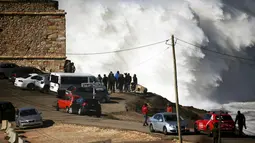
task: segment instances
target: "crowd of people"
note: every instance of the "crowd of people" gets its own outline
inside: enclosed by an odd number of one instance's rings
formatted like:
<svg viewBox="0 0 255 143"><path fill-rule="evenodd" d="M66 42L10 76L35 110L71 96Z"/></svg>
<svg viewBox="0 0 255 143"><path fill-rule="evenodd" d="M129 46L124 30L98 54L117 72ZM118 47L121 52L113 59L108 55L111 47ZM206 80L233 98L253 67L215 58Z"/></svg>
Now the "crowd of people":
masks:
<svg viewBox="0 0 255 143"><path fill-rule="evenodd" d="M118 92L127 92L134 91L136 87L137 83L138 85L138 80L136 74L133 75L133 77L131 77L130 73L125 73L123 74L118 71L115 74L111 71L108 75L104 74L103 77L99 74L98 76L98 80L104 84L108 90L112 92L113 94L116 90L116 89L120 91Z"/></svg>

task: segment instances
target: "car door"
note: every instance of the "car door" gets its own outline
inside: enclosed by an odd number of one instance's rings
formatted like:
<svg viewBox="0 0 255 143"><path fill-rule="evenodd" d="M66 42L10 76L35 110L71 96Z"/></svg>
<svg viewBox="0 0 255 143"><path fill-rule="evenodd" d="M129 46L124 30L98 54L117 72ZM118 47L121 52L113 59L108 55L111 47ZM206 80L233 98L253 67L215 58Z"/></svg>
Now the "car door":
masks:
<svg viewBox="0 0 255 143"><path fill-rule="evenodd" d="M209 126L209 125L212 120L211 119L211 114L205 114L203 118L203 122L201 123L203 123L203 127L202 128L204 131L207 130L207 126Z"/></svg>
<svg viewBox="0 0 255 143"><path fill-rule="evenodd" d="M159 124L158 126L159 118L159 114L155 114L152 119L153 121L152 120L154 130L160 131L159 130Z"/></svg>
<svg viewBox="0 0 255 143"><path fill-rule="evenodd" d="M159 113L158 120L158 126L157 126L159 131L163 131L163 128L165 124L163 116L160 114Z"/></svg>
<svg viewBox="0 0 255 143"><path fill-rule="evenodd" d="M43 77L41 76L37 76L37 78L35 80L35 85L36 87L40 87L40 89L43 83Z"/></svg>

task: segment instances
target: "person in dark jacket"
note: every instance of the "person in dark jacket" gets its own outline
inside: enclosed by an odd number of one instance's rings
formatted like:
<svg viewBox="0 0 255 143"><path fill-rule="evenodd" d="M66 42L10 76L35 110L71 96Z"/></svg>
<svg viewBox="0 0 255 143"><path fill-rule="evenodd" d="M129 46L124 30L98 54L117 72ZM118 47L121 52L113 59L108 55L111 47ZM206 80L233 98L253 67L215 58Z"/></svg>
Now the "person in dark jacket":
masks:
<svg viewBox="0 0 255 143"><path fill-rule="evenodd" d="M124 80L123 74L120 74L118 80L119 88L120 92L123 92Z"/></svg>
<svg viewBox="0 0 255 143"><path fill-rule="evenodd" d="M69 72L74 73L75 73L76 69L73 62L71 64L71 71Z"/></svg>
<svg viewBox="0 0 255 143"><path fill-rule="evenodd" d="M116 92L115 91L115 78L113 73L111 71L108 77L109 87L109 88L112 93Z"/></svg>
<svg viewBox="0 0 255 143"><path fill-rule="evenodd" d="M241 137L243 134L243 126L246 130L246 120L244 115L239 111L238 110L237 115L235 121L235 125L237 123L238 124L239 134Z"/></svg>
<svg viewBox="0 0 255 143"><path fill-rule="evenodd" d="M98 77L97 77L100 83L102 82L102 78L100 74L99 73Z"/></svg>
<svg viewBox="0 0 255 143"><path fill-rule="evenodd" d="M148 121L147 123L148 117L148 105L145 103L142 107L142 113L144 116L144 121L143 126L148 126Z"/></svg>
<svg viewBox="0 0 255 143"><path fill-rule="evenodd" d="M132 78L128 72L127 77L127 91L130 92L130 88L132 80Z"/></svg>
<svg viewBox="0 0 255 143"><path fill-rule="evenodd" d="M219 133L218 123L215 123L213 128L212 131L213 139L213 143L218 143Z"/></svg>
<svg viewBox="0 0 255 143"><path fill-rule="evenodd" d="M107 82L108 84L108 78L105 73L104 76L102 80L104 85L105 85L106 89L108 89L107 86L108 88Z"/></svg>
<svg viewBox="0 0 255 143"><path fill-rule="evenodd" d="M71 61L70 60L66 60L64 66L64 71L65 73L69 73L71 69Z"/></svg>
<svg viewBox="0 0 255 143"><path fill-rule="evenodd" d="M137 83L137 78L135 73L133 77L132 87L132 91L135 91Z"/></svg>
<svg viewBox="0 0 255 143"><path fill-rule="evenodd" d="M124 75L124 90L126 93L128 89L127 84L128 86L128 78L127 73L124 73L125 77Z"/></svg>

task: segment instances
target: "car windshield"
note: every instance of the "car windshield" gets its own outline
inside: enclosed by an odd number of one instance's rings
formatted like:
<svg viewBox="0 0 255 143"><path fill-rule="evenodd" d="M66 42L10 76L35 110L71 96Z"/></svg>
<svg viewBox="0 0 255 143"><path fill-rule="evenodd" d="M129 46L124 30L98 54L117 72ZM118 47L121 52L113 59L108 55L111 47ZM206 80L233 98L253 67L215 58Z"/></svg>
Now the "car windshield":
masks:
<svg viewBox="0 0 255 143"><path fill-rule="evenodd" d="M76 99L73 101L79 104L82 104L84 102L84 98L81 97Z"/></svg>
<svg viewBox="0 0 255 143"><path fill-rule="evenodd" d="M27 74L29 75L25 75L21 77L23 78L27 78L31 76L32 75Z"/></svg>
<svg viewBox="0 0 255 143"><path fill-rule="evenodd" d="M229 120L233 120L231 116L229 115L222 115L221 118L221 120L225 121ZM218 114L216 117L216 120L220 120Z"/></svg>
<svg viewBox="0 0 255 143"><path fill-rule="evenodd" d="M165 120L166 122L169 121L177 121L177 116L173 114L174 115L164 115ZM180 116L180 120L183 120L182 116L181 118Z"/></svg>
<svg viewBox="0 0 255 143"><path fill-rule="evenodd" d="M23 110L20 112L20 116L24 116L22 117L26 116L37 115L38 114L36 110L34 109L26 109L28 110Z"/></svg>

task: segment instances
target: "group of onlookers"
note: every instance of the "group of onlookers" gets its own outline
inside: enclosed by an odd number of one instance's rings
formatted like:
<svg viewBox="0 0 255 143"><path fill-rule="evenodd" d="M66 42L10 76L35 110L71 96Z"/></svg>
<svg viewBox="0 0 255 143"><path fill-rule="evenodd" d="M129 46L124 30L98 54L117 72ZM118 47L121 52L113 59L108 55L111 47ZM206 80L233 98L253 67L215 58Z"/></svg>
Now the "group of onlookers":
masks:
<svg viewBox="0 0 255 143"><path fill-rule="evenodd" d="M132 78L130 74L131 73L125 73L123 74L118 71L115 74L111 71L108 75L104 74L103 77L99 74L98 76L98 80L104 84L108 90L109 90L114 93L116 90L117 89L121 92L127 92L134 91L138 82L138 80L135 73Z"/></svg>

